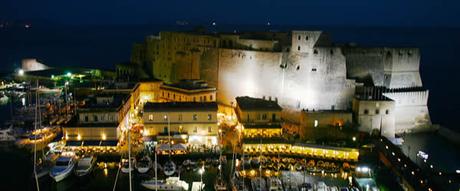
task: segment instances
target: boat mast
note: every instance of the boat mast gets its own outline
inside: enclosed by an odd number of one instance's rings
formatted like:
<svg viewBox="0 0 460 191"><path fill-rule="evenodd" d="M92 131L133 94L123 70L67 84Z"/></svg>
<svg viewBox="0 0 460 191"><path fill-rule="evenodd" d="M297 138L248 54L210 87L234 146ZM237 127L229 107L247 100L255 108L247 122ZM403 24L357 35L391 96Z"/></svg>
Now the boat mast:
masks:
<svg viewBox="0 0 460 191"><path fill-rule="evenodd" d="M157 145L155 145L154 155L155 159L155 191L158 191L158 185L157 170L157 155L156 151Z"/></svg>
<svg viewBox="0 0 460 191"><path fill-rule="evenodd" d="M34 141L34 172L35 180L37 188L38 191L40 190L39 185L37 173L36 169L37 161L37 154L36 156L37 145L36 138ZM38 80L36 81L37 87L36 93L35 95L36 101L34 125L34 132L36 132L37 126L37 117L38 103L37 105L38 99Z"/></svg>

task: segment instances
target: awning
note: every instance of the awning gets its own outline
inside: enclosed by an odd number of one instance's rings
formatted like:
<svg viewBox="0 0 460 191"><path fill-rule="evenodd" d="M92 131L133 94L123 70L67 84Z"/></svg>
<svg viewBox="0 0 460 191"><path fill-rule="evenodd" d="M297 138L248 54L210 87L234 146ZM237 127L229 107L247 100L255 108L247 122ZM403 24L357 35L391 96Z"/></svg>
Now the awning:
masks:
<svg viewBox="0 0 460 191"><path fill-rule="evenodd" d="M105 140L107 141L101 141L100 147L101 146L117 146L118 142L117 140L107 140L109 141Z"/></svg>
<svg viewBox="0 0 460 191"><path fill-rule="evenodd" d="M172 150L186 150L186 145L184 144L174 144L170 146L168 145L170 144L158 144L156 150L159 151L167 151L171 149Z"/></svg>
<svg viewBox="0 0 460 191"><path fill-rule="evenodd" d="M101 142L101 141L96 140L93 140L89 141L85 141L83 142L83 146L100 146Z"/></svg>
<svg viewBox="0 0 460 191"><path fill-rule="evenodd" d="M186 150L186 145L184 144L175 144L171 146L171 149L174 150Z"/></svg>
<svg viewBox="0 0 460 191"><path fill-rule="evenodd" d="M82 146L82 141L66 141L66 146L74 146L75 147Z"/></svg>

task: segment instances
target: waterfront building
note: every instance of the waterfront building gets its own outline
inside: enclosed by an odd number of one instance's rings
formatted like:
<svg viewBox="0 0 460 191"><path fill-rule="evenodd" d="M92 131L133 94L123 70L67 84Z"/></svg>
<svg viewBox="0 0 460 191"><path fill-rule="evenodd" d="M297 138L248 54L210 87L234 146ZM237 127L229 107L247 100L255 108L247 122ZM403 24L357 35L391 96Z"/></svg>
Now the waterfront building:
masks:
<svg viewBox="0 0 460 191"><path fill-rule="evenodd" d="M279 137L282 135L281 118L281 114L282 108L277 104L276 97L274 101L270 96L268 99L260 98L254 98L246 96L244 97L236 97L236 105L235 112L242 129L243 137L248 138L265 137L263 138Z"/></svg>
<svg viewBox="0 0 460 191"><path fill-rule="evenodd" d="M129 111L131 107L131 94L113 93L101 93L87 98L83 101L84 104L77 109L77 114L68 125L63 127L64 138L68 145L79 146L89 146L100 145L108 142L112 146L117 143L123 130L128 127Z"/></svg>
<svg viewBox="0 0 460 191"><path fill-rule="evenodd" d="M182 80L177 83L169 84L162 84L160 88L160 101L169 102L216 102L216 88L208 86L206 82L202 80Z"/></svg>
<svg viewBox="0 0 460 191"><path fill-rule="evenodd" d="M218 144L218 137L217 112L217 102L165 102L153 103L149 102L144 105L144 112L143 116L144 126L144 136L155 136L160 141L168 139L168 134L175 139L182 139L176 141L181 141L190 145L195 145L214 146Z"/></svg>

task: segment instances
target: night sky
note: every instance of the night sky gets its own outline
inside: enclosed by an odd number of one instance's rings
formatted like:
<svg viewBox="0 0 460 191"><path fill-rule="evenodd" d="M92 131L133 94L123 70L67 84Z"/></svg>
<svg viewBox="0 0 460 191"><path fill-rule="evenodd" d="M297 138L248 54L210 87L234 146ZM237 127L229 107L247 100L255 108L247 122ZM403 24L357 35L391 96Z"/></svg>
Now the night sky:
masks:
<svg viewBox="0 0 460 191"><path fill-rule="evenodd" d="M460 26L460 1L456 0L285 0L281 1L267 0L257 0L253 1L241 0L224 1L216 0L199 0L195 1L177 0L91 0L0 0L0 19L13 20L38 20L44 22L79 25L86 24L162 24L173 23L179 20L186 20L192 24L201 24L215 20L219 23L230 24L255 24L266 23L269 19L273 24L284 25L309 25L386 26L443 26L456 27Z"/></svg>

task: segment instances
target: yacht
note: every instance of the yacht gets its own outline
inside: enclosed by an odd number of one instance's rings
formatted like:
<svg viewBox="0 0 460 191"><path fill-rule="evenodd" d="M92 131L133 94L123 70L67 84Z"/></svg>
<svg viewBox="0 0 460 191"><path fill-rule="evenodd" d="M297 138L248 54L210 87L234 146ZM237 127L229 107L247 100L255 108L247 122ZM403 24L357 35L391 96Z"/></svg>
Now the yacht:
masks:
<svg viewBox="0 0 460 191"><path fill-rule="evenodd" d="M143 186L148 189L152 190L167 191L188 191L189 188L189 184L184 181L180 180L180 178L178 177L170 177L165 180L155 180L155 179L143 181L141 184Z"/></svg>
<svg viewBox="0 0 460 191"><path fill-rule="evenodd" d="M131 168L129 168L129 163L128 159L124 158L121 161L121 171L124 173L129 173L129 172L134 170L134 167L135 161L134 157L131 157Z"/></svg>
<svg viewBox="0 0 460 191"><path fill-rule="evenodd" d="M136 165L135 165L137 169L138 172L141 173L146 173L150 169L152 165L152 161L150 157L146 155L144 157L137 161L136 160Z"/></svg>
<svg viewBox="0 0 460 191"><path fill-rule="evenodd" d="M96 157L92 156L85 156L78 161L77 166L75 170L75 175L78 175L76 176L81 177L89 174L93 169L95 165L96 161Z"/></svg>
<svg viewBox="0 0 460 191"><path fill-rule="evenodd" d="M55 164L52 168L50 172L50 176L57 182L58 182L64 179L70 175L75 166L75 159L72 157L64 156L62 156L58 158Z"/></svg>

